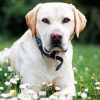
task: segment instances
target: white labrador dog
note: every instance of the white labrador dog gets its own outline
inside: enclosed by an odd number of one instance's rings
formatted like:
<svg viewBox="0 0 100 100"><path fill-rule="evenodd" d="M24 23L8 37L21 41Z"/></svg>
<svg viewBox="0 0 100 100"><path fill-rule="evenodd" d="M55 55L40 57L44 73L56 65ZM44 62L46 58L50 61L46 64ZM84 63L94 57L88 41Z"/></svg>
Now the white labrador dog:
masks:
<svg viewBox="0 0 100 100"><path fill-rule="evenodd" d="M74 77L72 66L73 47L72 46L71 41L73 37L73 34L76 33L77 37L79 37L79 33L83 30L86 24L86 19L84 15L71 4L63 3L45 3L43 4L39 4L34 8L30 11L28 13L26 16L26 22L29 28L21 38L15 42L11 48L7 51L9 52L7 57L10 59L11 67L12 65L15 69L15 70L22 74L23 76L22 82L29 83L35 91L39 91L42 87L42 82L44 82L48 83L52 82L55 87L57 86L61 88L61 90L59 94L67 95L71 97L74 95L75 94ZM53 55L53 57L49 56ZM59 68L56 67L59 66ZM70 99L67 100L71 100L71 98Z"/></svg>

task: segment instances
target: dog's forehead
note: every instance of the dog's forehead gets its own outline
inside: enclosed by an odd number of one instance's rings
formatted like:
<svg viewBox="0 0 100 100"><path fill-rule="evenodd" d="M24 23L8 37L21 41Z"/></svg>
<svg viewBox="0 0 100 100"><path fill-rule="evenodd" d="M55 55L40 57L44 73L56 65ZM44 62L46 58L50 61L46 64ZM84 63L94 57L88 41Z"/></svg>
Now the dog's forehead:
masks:
<svg viewBox="0 0 100 100"><path fill-rule="evenodd" d="M44 3L40 8L38 12L39 12L39 17L41 17L45 16L43 17L48 16L56 16L54 15L59 16L67 16L65 15L70 16L72 16L73 12L70 6L68 5L70 4L64 3Z"/></svg>
<svg viewBox="0 0 100 100"><path fill-rule="evenodd" d="M61 7L69 7L69 4L67 3L61 3L57 2L55 3L44 3L42 7L53 8L51 7L55 8L58 7L56 8Z"/></svg>

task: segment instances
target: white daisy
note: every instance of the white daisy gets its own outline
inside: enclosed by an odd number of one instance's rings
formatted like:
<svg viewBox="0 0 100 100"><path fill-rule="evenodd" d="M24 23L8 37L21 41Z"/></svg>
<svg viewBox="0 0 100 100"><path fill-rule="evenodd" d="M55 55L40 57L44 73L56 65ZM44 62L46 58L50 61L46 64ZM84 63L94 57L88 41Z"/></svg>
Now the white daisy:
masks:
<svg viewBox="0 0 100 100"><path fill-rule="evenodd" d="M96 87L96 90L100 90L100 87Z"/></svg>
<svg viewBox="0 0 100 100"><path fill-rule="evenodd" d="M88 88L86 88L85 87L84 92L88 92Z"/></svg>
<svg viewBox="0 0 100 100"><path fill-rule="evenodd" d="M10 84L10 82L6 81L5 84L7 86L11 85Z"/></svg>
<svg viewBox="0 0 100 100"><path fill-rule="evenodd" d="M39 91L39 96L46 96L46 91Z"/></svg>
<svg viewBox="0 0 100 100"><path fill-rule="evenodd" d="M13 70L13 68L9 66L7 67L9 72L12 72Z"/></svg>
<svg viewBox="0 0 100 100"><path fill-rule="evenodd" d="M17 84L17 81L15 79L11 78L10 81L10 83Z"/></svg>
<svg viewBox="0 0 100 100"><path fill-rule="evenodd" d="M4 73L5 78L8 74L6 73Z"/></svg>
<svg viewBox="0 0 100 100"><path fill-rule="evenodd" d="M87 98L87 94L88 93L85 92L81 93L81 96L83 100L85 100Z"/></svg>
<svg viewBox="0 0 100 100"><path fill-rule="evenodd" d="M54 95L52 95L48 98L51 100L58 100L58 97Z"/></svg>
<svg viewBox="0 0 100 100"><path fill-rule="evenodd" d="M73 67L73 69L76 73L78 71L76 67Z"/></svg>
<svg viewBox="0 0 100 100"><path fill-rule="evenodd" d="M55 87L55 88L56 91L60 91L62 89L59 87Z"/></svg>
<svg viewBox="0 0 100 100"><path fill-rule="evenodd" d="M0 71L2 71L2 68L0 68Z"/></svg>
<svg viewBox="0 0 100 100"><path fill-rule="evenodd" d="M4 90L4 87L0 87L0 90Z"/></svg>
<svg viewBox="0 0 100 100"><path fill-rule="evenodd" d="M95 85L100 85L100 82L96 82Z"/></svg>

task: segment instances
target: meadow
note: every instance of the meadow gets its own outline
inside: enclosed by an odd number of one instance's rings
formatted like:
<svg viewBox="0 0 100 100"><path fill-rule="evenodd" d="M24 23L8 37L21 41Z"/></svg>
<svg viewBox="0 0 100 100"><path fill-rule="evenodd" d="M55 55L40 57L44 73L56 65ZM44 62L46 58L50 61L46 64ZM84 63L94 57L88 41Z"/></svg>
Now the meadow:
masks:
<svg viewBox="0 0 100 100"><path fill-rule="evenodd" d="M81 44L73 42L74 53L73 58L73 68L75 75L75 83L77 90L76 90L77 92L77 96L73 99L78 100L100 100L100 46L91 44ZM7 39L9 38L0 37L0 52L4 48L10 47L12 44L16 39L15 38L11 38ZM4 92L3 90L3 92L7 93L6 92L6 87ZM5 69L3 69L3 70L6 74ZM0 81L2 85L3 83L4 85L4 83ZM1 89L0 92L1 94L2 92L2 91ZM18 89L17 87L16 89Z"/></svg>

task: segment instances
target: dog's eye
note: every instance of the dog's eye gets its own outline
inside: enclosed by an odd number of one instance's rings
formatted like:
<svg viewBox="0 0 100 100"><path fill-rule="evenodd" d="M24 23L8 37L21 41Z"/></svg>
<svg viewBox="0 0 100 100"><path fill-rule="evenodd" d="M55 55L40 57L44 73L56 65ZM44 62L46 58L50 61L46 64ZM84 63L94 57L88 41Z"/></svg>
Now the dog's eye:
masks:
<svg viewBox="0 0 100 100"><path fill-rule="evenodd" d="M47 24L50 24L50 22L47 18L43 18L41 21Z"/></svg>
<svg viewBox="0 0 100 100"><path fill-rule="evenodd" d="M64 23L68 23L70 20L70 19L66 17L66 19L65 17L62 21L63 25Z"/></svg>

